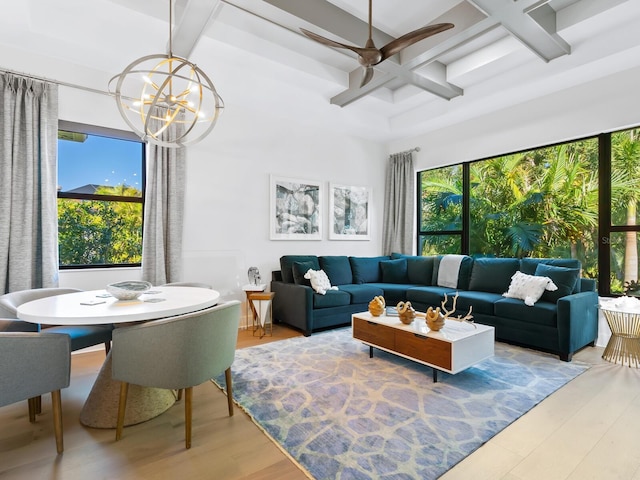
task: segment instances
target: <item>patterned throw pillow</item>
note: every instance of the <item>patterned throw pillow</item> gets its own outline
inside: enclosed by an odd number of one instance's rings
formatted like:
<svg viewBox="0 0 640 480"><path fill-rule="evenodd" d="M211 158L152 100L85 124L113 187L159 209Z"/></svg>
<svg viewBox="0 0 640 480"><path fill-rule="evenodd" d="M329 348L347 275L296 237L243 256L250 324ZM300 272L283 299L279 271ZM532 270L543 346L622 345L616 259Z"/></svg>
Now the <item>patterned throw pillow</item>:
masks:
<svg viewBox="0 0 640 480"><path fill-rule="evenodd" d="M533 306L542 296L545 290L554 291L558 288L549 277L528 275L518 271L513 275L507 292L503 293L503 297L514 298L524 300L524 303L529 306Z"/></svg>
<svg viewBox="0 0 640 480"><path fill-rule="evenodd" d="M311 286L315 292L322 295L326 294L327 290L338 290L338 287L332 286L328 277L324 270L316 270L310 269L305 273L304 278L310 280Z"/></svg>

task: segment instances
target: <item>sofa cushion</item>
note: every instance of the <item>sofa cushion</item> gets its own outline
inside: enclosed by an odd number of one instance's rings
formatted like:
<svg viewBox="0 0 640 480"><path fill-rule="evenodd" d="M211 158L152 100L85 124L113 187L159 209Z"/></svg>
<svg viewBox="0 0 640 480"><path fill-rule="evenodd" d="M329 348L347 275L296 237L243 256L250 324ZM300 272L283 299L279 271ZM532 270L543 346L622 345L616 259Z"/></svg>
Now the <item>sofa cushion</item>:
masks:
<svg viewBox="0 0 640 480"><path fill-rule="evenodd" d="M580 260L571 258L522 258L520 261L520 271L526 274L535 275L536 268L540 263L544 264L569 268L576 268L580 270L582 268ZM581 282L577 282L572 293L580 293Z"/></svg>
<svg viewBox="0 0 640 480"><path fill-rule="evenodd" d="M349 293L343 291L337 290L328 290L325 295L323 295L316 293L313 294L313 306L315 309L319 309L343 306L349 305L351 301L351 297Z"/></svg>
<svg viewBox="0 0 640 480"><path fill-rule="evenodd" d="M502 294L508 290L513 275L519 269L520 263L519 259L515 258L476 258L473 262L469 285L469 290Z"/></svg>
<svg viewBox="0 0 640 480"><path fill-rule="evenodd" d="M412 303L417 302L424 304L427 306L439 307L443 298L445 293L450 297L454 295L457 290L445 287L433 286L426 286L422 287L413 287L408 289L406 295L408 300L412 302Z"/></svg>
<svg viewBox="0 0 640 480"><path fill-rule="evenodd" d="M503 298L495 302L494 307L495 315L507 319L512 319L515 321L553 327L557 327L557 309L556 304L542 301L537 302L534 308L525 305L522 300L509 298Z"/></svg>
<svg viewBox="0 0 640 480"><path fill-rule="evenodd" d="M501 294L489 292L473 291L459 291L456 303L456 312L455 317L459 314L466 315L468 312L470 307L472 307L472 315L475 313L490 315L494 315L494 303L504 297ZM451 309L453 305L453 300L455 296L455 292L451 294L447 294L447 301L446 305L447 309Z"/></svg>
<svg viewBox="0 0 640 480"><path fill-rule="evenodd" d="M464 255L462 255L462 261L459 268L457 283L456 287L450 287L464 290L468 290L470 275L473 263L472 257ZM431 285L443 286L438 284L439 275L441 262L444 255L439 255L434 260L434 264L432 281Z"/></svg>
<svg viewBox="0 0 640 480"><path fill-rule="evenodd" d="M554 291L557 287L549 277L530 275L525 274L520 271L516 271L513 276L507 292L503 294L504 297L520 299L524 301L527 306L533 306L542 296L545 290Z"/></svg>
<svg viewBox="0 0 640 480"><path fill-rule="evenodd" d="M320 267L324 270L332 284L333 285L338 285L353 284L353 278L351 265L347 256L321 256L319 259Z"/></svg>
<svg viewBox="0 0 640 480"><path fill-rule="evenodd" d="M390 260L380 262L380 266L382 274L382 282L385 283L406 284L408 282L407 271L407 260L403 258L402 259Z"/></svg>
<svg viewBox="0 0 640 480"><path fill-rule="evenodd" d="M543 294L541 299L548 302L556 303L559 298L569 295L574 292L579 279L580 271L578 268L568 268L541 263L537 266L535 275L539 276L548 277L552 280L557 287L556 291L545 291Z"/></svg>
<svg viewBox="0 0 640 480"><path fill-rule="evenodd" d="M386 304L391 307L395 306L398 302L407 300L407 292L409 288L415 287L419 287L420 285L401 284L389 283L383 283L382 282L378 283L368 284L380 289L383 291L383 295L385 299Z"/></svg>
<svg viewBox="0 0 640 480"><path fill-rule="evenodd" d="M353 278L353 283L357 284L377 282L381 281L380 261L389 260L390 256L380 256L378 257L349 257L349 261L351 266Z"/></svg>
<svg viewBox="0 0 640 480"><path fill-rule="evenodd" d="M338 290L348 293L351 297L351 304L360 304L364 303L368 304L374 297L382 295L384 296L384 292L381 288L368 284L348 284L346 285L340 285Z"/></svg>
<svg viewBox="0 0 640 480"><path fill-rule="evenodd" d="M406 258L407 262L407 271L408 283L422 285L432 285L433 270L436 256L413 256L396 253L392 253L391 258L393 259Z"/></svg>
<svg viewBox="0 0 640 480"><path fill-rule="evenodd" d="M294 283L301 285L311 286L310 280L304 278L304 274L305 275L309 269L314 270L318 270L318 267L314 265L314 262L308 261L304 262L293 262L292 269Z"/></svg>
<svg viewBox="0 0 640 480"><path fill-rule="evenodd" d="M286 283L294 283L294 280L292 267L294 262L310 262L314 263L314 270L320 270L320 265L317 256L307 255L285 255L280 258L280 264L282 277L282 281Z"/></svg>
<svg viewBox="0 0 640 480"><path fill-rule="evenodd" d="M326 274L323 270L314 270L310 269L305 273L304 278L310 280L311 286L316 293L323 295L325 295L327 291L334 290L338 290L338 287L332 286Z"/></svg>

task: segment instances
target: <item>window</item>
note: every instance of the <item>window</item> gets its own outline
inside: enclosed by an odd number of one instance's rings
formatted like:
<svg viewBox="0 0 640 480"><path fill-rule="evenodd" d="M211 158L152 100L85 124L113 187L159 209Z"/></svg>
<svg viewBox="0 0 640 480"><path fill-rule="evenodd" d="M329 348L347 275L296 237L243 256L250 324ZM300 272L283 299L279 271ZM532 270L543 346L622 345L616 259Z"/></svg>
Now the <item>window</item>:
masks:
<svg viewBox="0 0 640 480"><path fill-rule="evenodd" d="M139 265L141 261L144 189L144 145L139 138L130 133L60 121L58 136L58 220L59 264L61 268L99 267Z"/></svg>
<svg viewBox="0 0 640 480"><path fill-rule="evenodd" d="M418 243L420 254L464 253L476 256L567 257L579 259L583 266L583 277L598 279L600 295L619 294L638 281L640 249L638 242L638 203L640 199L640 128L580 140L447 167L419 172Z"/></svg>

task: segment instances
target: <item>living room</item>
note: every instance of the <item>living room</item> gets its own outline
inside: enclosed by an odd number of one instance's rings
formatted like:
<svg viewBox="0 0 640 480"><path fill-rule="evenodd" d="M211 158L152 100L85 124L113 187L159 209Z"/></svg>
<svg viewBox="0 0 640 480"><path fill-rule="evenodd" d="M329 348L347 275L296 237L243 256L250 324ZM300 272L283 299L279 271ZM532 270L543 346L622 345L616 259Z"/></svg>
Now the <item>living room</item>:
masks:
<svg viewBox="0 0 640 480"><path fill-rule="evenodd" d="M636 1L589 2L585 0L566 6L583 10L582 20L566 27L572 54L546 62L527 52L514 47L488 79L480 68L460 78L465 95L446 101L432 98L411 108L388 101L394 95L383 90L341 108L329 103L329 99L349 86L348 74L293 53L289 59L273 60L282 48L261 37L261 23L249 15L252 32L246 36L225 15L231 8L225 1L220 19L212 24L212 33L201 39L191 57L211 77L225 102L225 111L210 136L188 148L182 279L212 284L225 298L243 300L247 268L257 266L265 280L279 267L278 258L285 254L348 255L374 256L381 254L386 164L389 154L420 147L414 155L416 171L502 154L639 125L640 39L636 31L639 13ZM164 50L168 34L165 2L154 2L150 13L142 2L98 1L87 7L84 2L70 0L62 2L5 2L0 39L0 69L59 81L59 119L128 131L111 97L105 94L109 79L137 57ZM319 241L271 241L269 234L270 176L274 175L316 181L326 189L331 182L370 187L373 193L371 208L371 239L366 242L330 241L326 235ZM59 286L98 290L112 281L141 278L140 268L61 270ZM289 32L286 38L323 55L326 48L300 35ZM357 64L357 59L341 56L340 62ZM399 102L412 92L402 91L396 95ZM328 208L321 222L329 224ZM241 7L252 2L235 2Z"/></svg>

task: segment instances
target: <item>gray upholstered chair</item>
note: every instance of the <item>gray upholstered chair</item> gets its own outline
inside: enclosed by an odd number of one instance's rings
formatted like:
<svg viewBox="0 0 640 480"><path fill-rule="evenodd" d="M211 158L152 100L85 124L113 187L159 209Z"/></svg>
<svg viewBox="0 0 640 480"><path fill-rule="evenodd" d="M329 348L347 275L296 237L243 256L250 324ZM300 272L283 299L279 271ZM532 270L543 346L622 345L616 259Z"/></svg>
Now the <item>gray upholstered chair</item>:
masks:
<svg viewBox="0 0 640 480"><path fill-rule="evenodd" d="M15 331L32 331L35 325L35 332L40 330L39 325L29 323L18 319L17 310L20 305L35 300L56 295L78 292L82 290L67 288L39 288L12 292L0 296L0 317L4 319L14 319L11 328ZM112 325L79 325L67 326L63 325L43 328L48 333L60 333L69 335L71 339L71 350L74 351L99 344L104 343L107 354L110 348ZM26 328L21 329L22 325ZM0 323L0 332L2 328Z"/></svg>
<svg viewBox="0 0 640 480"><path fill-rule="evenodd" d="M29 400L30 404L43 394L51 392L54 428L57 450L59 454L63 452L63 441L61 395L60 390L69 386L70 378L70 337L65 335L30 332L26 333L10 332L0 332L0 407L24 400ZM34 408L30 408L29 420L35 422Z"/></svg>
<svg viewBox="0 0 640 480"><path fill-rule="evenodd" d="M120 401L117 420L116 441L122 437L128 388L129 383L143 386L178 390L185 389L185 448L191 447L192 388L224 372L227 390L229 416L233 414L231 365L234 361L240 317L240 302L234 301L188 314L115 329L112 342L112 377L121 381Z"/></svg>

